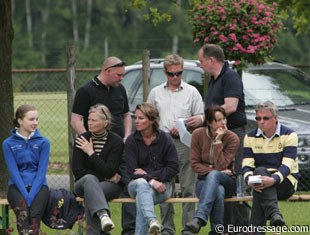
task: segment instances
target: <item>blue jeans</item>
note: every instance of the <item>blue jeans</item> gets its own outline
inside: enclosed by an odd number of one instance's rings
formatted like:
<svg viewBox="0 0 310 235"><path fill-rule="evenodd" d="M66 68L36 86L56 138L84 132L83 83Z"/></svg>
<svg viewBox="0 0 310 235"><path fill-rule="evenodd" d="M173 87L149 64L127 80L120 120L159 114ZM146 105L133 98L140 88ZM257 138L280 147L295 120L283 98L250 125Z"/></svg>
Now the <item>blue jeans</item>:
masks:
<svg viewBox="0 0 310 235"><path fill-rule="evenodd" d="M172 189L171 183L165 183L166 187L166 191L163 194L156 192L146 180L141 178L134 180L130 181L128 185L128 190L129 194L132 198L136 198L136 222L135 235L141 235L148 234L148 225L150 221L156 219L156 215L154 209L154 205L158 204L170 197Z"/></svg>
<svg viewBox="0 0 310 235"><path fill-rule="evenodd" d="M211 232L208 234L216 234L215 229L216 225L221 224L223 225L224 219L224 198L229 197L233 195L235 191L235 181L229 176L217 170L213 170L203 179L198 179L196 183L196 193L199 199L198 208L195 216L193 217L199 218L205 222L206 225L207 221L210 216L211 228Z"/></svg>

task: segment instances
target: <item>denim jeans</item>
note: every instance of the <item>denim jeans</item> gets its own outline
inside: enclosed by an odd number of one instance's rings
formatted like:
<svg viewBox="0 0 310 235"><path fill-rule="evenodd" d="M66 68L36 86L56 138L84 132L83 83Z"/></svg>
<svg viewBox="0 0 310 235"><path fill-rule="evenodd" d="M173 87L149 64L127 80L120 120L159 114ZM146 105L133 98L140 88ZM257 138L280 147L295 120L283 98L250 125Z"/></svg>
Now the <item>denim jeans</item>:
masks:
<svg viewBox="0 0 310 235"><path fill-rule="evenodd" d="M203 179L198 179L196 183L196 193L199 199L198 208L195 216L194 217L202 219L206 224L210 216L211 228L211 232L208 234L216 234L215 229L216 225L221 224L223 225L224 219L224 198L229 197L233 195L235 191L235 183L233 179L229 176L217 170L213 170Z"/></svg>
<svg viewBox="0 0 310 235"><path fill-rule="evenodd" d="M132 180L128 185L128 191L131 197L136 199L136 222L135 235L143 235L148 234L148 225L150 221L156 219L156 215L154 209L154 205L158 204L170 197L172 189L171 183L165 183L166 187L166 191L162 194L155 191L147 181L142 178L138 178L140 179Z"/></svg>

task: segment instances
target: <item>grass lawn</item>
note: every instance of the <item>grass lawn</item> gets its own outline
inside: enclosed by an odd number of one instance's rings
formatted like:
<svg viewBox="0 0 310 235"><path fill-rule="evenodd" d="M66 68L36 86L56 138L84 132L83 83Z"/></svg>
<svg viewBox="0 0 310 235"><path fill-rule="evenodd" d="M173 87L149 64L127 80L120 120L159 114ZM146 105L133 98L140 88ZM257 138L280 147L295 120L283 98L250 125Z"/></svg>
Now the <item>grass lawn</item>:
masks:
<svg viewBox="0 0 310 235"><path fill-rule="evenodd" d="M308 226L309 232L289 233L281 233L283 234L292 235L290 234L306 235L310 234L310 202L280 202L279 206L288 227L295 225L304 225ZM116 226L111 235L121 235L121 204L112 203L110 206L112 218ZM78 227L76 223L72 231L68 230L54 230L50 229L45 226L41 226L42 234L53 235L71 235L78 234ZM181 225L181 220L182 208L180 203L176 203L178 204L174 204L175 210L175 217L176 235L181 235L182 226ZM14 228L14 232L10 235L17 235L16 228L15 218L11 209L10 212L10 226ZM204 235L208 234L209 230L209 222L208 225L200 231L199 235ZM159 210L157 205L156 210L157 215L159 215ZM271 234L273 233L267 233L267 235ZM85 223L82 224L85 226Z"/></svg>

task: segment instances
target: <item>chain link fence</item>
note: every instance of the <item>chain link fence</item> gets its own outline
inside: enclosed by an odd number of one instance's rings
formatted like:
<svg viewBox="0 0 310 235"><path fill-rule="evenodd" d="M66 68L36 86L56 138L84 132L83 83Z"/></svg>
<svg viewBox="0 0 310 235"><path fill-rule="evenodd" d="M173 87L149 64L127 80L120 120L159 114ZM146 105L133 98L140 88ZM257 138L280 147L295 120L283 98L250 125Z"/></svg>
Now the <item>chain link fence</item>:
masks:
<svg viewBox="0 0 310 235"><path fill-rule="evenodd" d="M51 149L50 162L48 172L48 179L50 187L59 188L69 188L70 183L69 174L70 176L69 155L69 143L68 136L69 132L68 111L68 97L67 92L68 82L66 69L38 69L34 70L13 70L12 74L13 78L14 106L14 111L19 106L25 103L33 104L39 110L39 124L38 128L43 136L47 137L51 143ZM75 87L78 88L87 82L100 72L100 68L96 69L77 69L76 74ZM300 190L310 191L310 169L303 171L303 176L300 182ZM306 157L310 159L310 154L304 157Z"/></svg>
<svg viewBox="0 0 310 235"><path fill-rule="evenodd" d="M48 179L50 187L58 188L63 187L68 189L70 184L69 179L70 172L69 159L69 143L68 139L69 127L68 121L67 76L67 71L64 69L41 69L37 70L12 70L14 103L14 111L19 106L25 103L33 104L38 109L39 115L39 124L38 128L42 135L48 138L51 144L51 148L50 161L48 171ZM98 73L99 69L81 69L76 71L76 77L75 84L77 88L91 79L94 75Z"/></svg>

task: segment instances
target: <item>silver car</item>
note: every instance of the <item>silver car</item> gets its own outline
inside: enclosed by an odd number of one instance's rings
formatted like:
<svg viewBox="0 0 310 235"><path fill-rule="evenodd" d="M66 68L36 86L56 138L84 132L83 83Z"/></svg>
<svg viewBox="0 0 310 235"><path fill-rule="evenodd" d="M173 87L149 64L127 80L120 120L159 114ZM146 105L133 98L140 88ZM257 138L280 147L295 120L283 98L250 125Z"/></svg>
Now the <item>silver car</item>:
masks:
<svg viewBox="0 0 310 235"><path fill-rule="evenodd" d="M247 70L243 71L242 77L244 88L247 118L248 119L247 130L256 128L255 113L254 107L259 102L265 100L269 100L275 103L279 109L279 121L297 132L299 138L298 155L301 177L299 181L299 190L310 190L310 76L298 69L288 65L276 62L270 62L260 66L249 66ZM142 77L142 65L140 61L135 64L127 66L124 78L122 83L126 88L131 112L134 112L136 105L143 101ZM199 61L193 60L185 60L184 65L184 71L182 75L183 80L188 83L194 85L203 96L205 79L204 73L200 66ZM150 77L149 79L150 89L166 81L166 76L163 71L163 59L155 59L150 61Z"/></svg>

